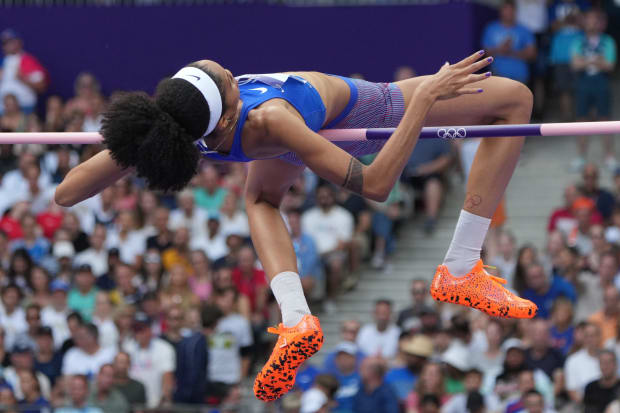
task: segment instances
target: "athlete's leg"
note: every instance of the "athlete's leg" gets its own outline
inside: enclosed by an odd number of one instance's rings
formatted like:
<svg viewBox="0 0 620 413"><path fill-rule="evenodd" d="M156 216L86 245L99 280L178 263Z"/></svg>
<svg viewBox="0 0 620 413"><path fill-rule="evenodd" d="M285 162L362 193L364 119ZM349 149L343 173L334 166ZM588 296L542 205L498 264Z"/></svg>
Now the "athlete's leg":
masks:
<svg viewBox="0 0 620 413"><path fill-rule="evenodd" d="M475 307L494 315L522 317L532 317L537 311L532 302L520 299L501 287L496 280L489 278L481 266L480 253L492 217L502 197L519 158L524 139L523 137L483 139L475 157L468 179L464 203L451 244L444 260L445 265L439 266L431 291L436 299ZM533 101L532 94L525 85L508 79L493 77L478 84L485 92L475 95L468 95L445 101L439 101L432 108L427 118L426 125L508 124L529 123ZM414 78L397 83L403 92L406 102L410 102L410 98L422 79ZM460 282L454 276L464 278Z"/></svg>

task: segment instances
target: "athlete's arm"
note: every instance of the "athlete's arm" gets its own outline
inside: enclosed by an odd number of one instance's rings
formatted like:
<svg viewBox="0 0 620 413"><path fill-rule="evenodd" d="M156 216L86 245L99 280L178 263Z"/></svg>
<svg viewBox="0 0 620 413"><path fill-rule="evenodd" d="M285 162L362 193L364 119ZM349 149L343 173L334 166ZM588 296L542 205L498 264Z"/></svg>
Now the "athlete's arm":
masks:
<svg viewBox="0 0 620 413"><path fill-rule="evenodd" d="M132 167L125 169L118 165L112 158L108 150L103 150L84 162L69 171L63 180L56 189L55 196L55 202L62 206L69 207L93 196L115 182L119 179L133 171Z"/></svg>
<svg viewBox="0 0 620 413"><path fill-rule="evenodd" d="M292 113L277 107L266 108L264 115L268 134L279 140L279 144L298 154L305 164L321 177L373 200L384 201L399 177L416 144L425 119L434 102L439 99L447 99L470 93L478 93L479 89L467 87L470 83L488 78L483 74L478 75L472 74L491 63L486 59L479 61L481 55L477 53L454 65L445 64L436 75L431 76L418 87L412 99L416 103L409 105L400 124L370 165L365 166L341 149L307 128L303 121Z"/></svg>

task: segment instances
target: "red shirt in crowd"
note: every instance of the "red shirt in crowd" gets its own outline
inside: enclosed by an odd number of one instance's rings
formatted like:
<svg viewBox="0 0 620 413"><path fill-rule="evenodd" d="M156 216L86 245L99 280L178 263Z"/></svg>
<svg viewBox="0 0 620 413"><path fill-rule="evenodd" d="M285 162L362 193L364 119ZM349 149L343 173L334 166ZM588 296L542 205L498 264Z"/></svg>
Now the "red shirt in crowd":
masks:
<svg viewBox="0 0 620 413"><path fill-rule="evenodd" d="M10 214L5 214L0 221L0 230L7 234L9 240L13 240L18 239L23 237L23 233L19 221L10 216Z"/></svg>
<svg viewBox="0 0 620 413"><path fill-rule="evenodd" d="M48 239L52 239L57 229L62 225L63 215L62 213L54 213L49 211L45 211L37 216L37 222L43 231L43 235Z"/></svg>
<svg viewBox="0 0 620 413"><path fill-rule="evenodd" d="M561 229L567 231L563 224L558 224L564 221L573 221L569 224L571 228L575 225L576 221L571 209L563 207L557 209L553 211L550 217L548 225L548 232L552 232L556 230ZM597 210L593 210L591 216L591 225L602 225L603 221L602 215Z"/></svg>
<svg viewBox="0 0 620 413"><path fill-rule="evenodd" d="M258 287L266 286L267 284L264 271L254 268L251 277L244 277L240 269L235 267L232 271L232 278L233 282L236 287L238 292L248 297L253 313L256 309L257 293Z"/></svg>

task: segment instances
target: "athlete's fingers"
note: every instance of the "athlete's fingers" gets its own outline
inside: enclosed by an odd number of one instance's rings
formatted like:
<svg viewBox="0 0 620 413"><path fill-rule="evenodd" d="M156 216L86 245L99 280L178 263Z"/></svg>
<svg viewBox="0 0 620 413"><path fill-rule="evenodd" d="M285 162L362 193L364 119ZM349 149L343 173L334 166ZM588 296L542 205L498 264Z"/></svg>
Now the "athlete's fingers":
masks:
<svg viewBox="0 0 620 413"><path fill-rule="evenodd" d="M464 84L469 84L474 82L481 81L487 79L493 74L489 71L481 74L471 74L466 77L464 81Z"/></svg>
<svg viewBox="0 0 620 413"><path fill-rule="evenodd" d="M459 62L454 65L456 67L463 68L468 66L474 63L479 59L485 54L485 50L481 50L465 58Z"/></svg>
<svg viewBox="0 0 620 413"><path fill-rule="evenodd" d="M483 89L481 88L463 88L456 91L456 94L460 95L469 94L478 94L483 92Z"/></svg>
<svg viewBox="0 0 620 413"><path fill-rule="evenodd" d="M470 73L474 73L491 64L494 60L495 59L491 56L473 63L466 68L464 72Z"/></svg>

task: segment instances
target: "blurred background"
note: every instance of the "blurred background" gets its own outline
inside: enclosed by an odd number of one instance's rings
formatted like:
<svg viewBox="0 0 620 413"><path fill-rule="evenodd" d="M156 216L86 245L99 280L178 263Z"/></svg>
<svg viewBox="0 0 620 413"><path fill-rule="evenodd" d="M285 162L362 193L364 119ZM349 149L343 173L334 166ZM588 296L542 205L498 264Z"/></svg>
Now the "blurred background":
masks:
<svg viewBox="0 0 620 413"><path fill-rule="evenodd" d="M242 191L246 165L205 163L188 188L174 195L150 192L139 178L127 178L69 210L53 203L54 188L72 167L101 150L100 146L0 145L0 411L86 413L147 412L428 413L503 412L619 412L620 298L620 173L612 137L529 138L514 177L495 216L484 249L485 262L514 290L539 304L539 317L524 321L496 319L454 305L437 305L428 296L428 284L447 249L464 195L464 187L479 141L424 140L417 148L386 203L371 202L324 183L308 170L287 194L281 208L293 237L304 290L327 335L324 349L300 368L295 389L278 402L263 405L252 396L252 380L276 341L265 327L279 323L279 312L249 238ZM107 104L120 89L153 92L158 81L190 62L209 57L237 74L313 70L387 82L435 72L446 60L453 62L483 47L495 57L492 72L530 85L535 97L534 122L618 119L619 82L616 67L616 44L620 31L620 2L613 0L528 0L479 2L391 0L182 1L178 0L0 0L0 130L5 131L98 131Z"/></svg>

